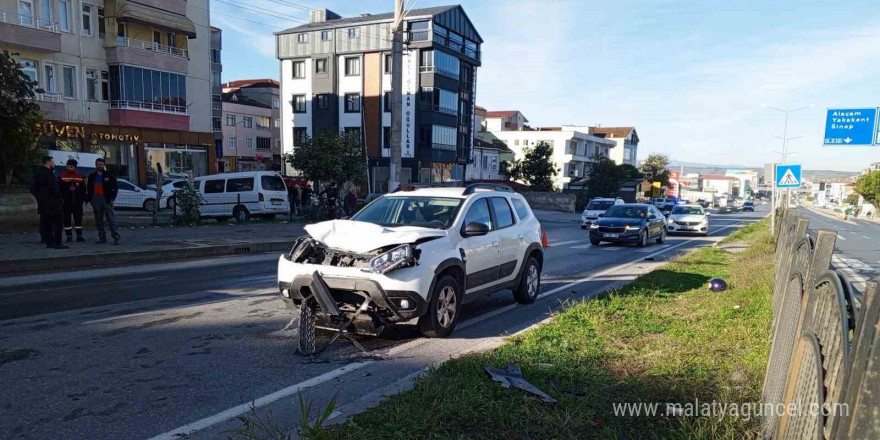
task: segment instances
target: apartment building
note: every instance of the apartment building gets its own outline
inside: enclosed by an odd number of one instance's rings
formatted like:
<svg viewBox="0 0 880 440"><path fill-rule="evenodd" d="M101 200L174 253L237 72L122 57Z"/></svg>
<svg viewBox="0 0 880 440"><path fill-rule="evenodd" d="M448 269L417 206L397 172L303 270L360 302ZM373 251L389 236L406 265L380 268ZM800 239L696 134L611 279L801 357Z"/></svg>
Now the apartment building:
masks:
<svg viewBox="0 0 880 440"><path fill-rule="evenodd" d="M223 96L222 110L223 118L222 135L224 140L222 158L218 159L218 169L228 171L282 170L280 103L280 83L273 79L251 79L231 81L222 85Z"/></svg>
<svg viewBox="0 0 880 440"><path fill-rule="evenodd" d="M208 0L0 0L0 49L15 53L24 72L37 82L37 101L48 122L36 128L41 135L40 142L46 149L100 154L117 174L141 186L155 182L156 163L163 164L165 172L174 175L201 175L214 172L215 158L211 98L211 29L209 23Z"/></svg>
<svg viewBox="0 0 880 440"><path fill-rule="evenodd" d="M222 30L211 25L210 56L210 72L211 100L212 130L214 134L214 141L215 155L217 160L221 160L223 153L222 112L222 88L221 84L222 72ZM218 173L222 171L218 167Z"/></svg>
<svg viewBox="0 0 880 440"><path fill-rule="evenodd" d="M386 192L389 177L390 149L391 33L393 13L344 18L326 9L310 12L310 23L276 33L276 50L280 63L281 91L282 152L289 153L304 139L320 130L344 131L358 133L365 144L369 160L370 187L373 192ZM405 37L402 77L402 103L403 125L401 147L402 165L401 182L451 183L463 180L465 167L471 158L474 130L473 118L477 68L481 65L480 48L483 40L461 6L454 5L411 10L404 21Z"/></svg>
<svg viewBox="0 0 880 440"><path fill-rule="evenodd" d="M498 131L519 131L527 128L528 121L520 111L516 110L511 110L507 111L486 111L485 118L483 124L485 131L493 132Z"/></svg>
<svg viewBox="0 0 880 440"><path fill-rule="evenodd" d="M514 152L517 159L523 158L525 149L532 148L542 142L547 142L553 149L553 160L559 170L555 183L557 188L563 190L568 189L570 184L586 177L589 164L601 156L609 157L613 148L617 145L615 141L596 136L591 127L571 126L548 127L517 131L515 130L489 131L487 139L493 142L497 140L501 142Z"/></svg>
<svg viewBox="0 0 880 440"><path fill-rule="evenodd" d="M618 148L613 148L610 152L609 158L619 165L625 164L637 166L637 155L639 140L638 135L634 127L595 127L593 131L595 135L601 137L615 141Z"/></svg>

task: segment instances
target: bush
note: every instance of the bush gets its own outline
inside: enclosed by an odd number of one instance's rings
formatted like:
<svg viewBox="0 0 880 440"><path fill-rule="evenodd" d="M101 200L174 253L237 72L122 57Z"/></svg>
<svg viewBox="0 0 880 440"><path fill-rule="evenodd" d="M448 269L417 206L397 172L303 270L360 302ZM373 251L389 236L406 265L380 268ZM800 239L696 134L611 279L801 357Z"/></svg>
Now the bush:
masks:
<svg viewBox="0 0 880 440"><path fill-rule="evenodd" d="M201 217L200 213L202 201L202 197L195 189L191 181L187 181L186 185L175 192L173 196L175 199L175 206L176 220L178 224L195 224L200 223Z"/></svg>

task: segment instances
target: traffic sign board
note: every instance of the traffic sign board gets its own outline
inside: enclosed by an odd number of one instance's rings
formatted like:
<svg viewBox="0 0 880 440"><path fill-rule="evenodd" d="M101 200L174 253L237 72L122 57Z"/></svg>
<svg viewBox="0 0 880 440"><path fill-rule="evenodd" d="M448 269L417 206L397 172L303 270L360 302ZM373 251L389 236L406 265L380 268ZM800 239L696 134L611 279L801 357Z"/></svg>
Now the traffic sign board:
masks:
<svg viewBox="0 0 880 440"><path fill-rule="evenodd" d="M862 146L869 145L874 145L877 133L877 119L878 108L861 108L859 109L828 109L827 113L824 140L824 145Z"/></svg>
<svg viewBox="0 0 880 440"><path fill-rule="evenodd" d="M776 165L776 187L778 188L801 187L801 165Z"/></svg>

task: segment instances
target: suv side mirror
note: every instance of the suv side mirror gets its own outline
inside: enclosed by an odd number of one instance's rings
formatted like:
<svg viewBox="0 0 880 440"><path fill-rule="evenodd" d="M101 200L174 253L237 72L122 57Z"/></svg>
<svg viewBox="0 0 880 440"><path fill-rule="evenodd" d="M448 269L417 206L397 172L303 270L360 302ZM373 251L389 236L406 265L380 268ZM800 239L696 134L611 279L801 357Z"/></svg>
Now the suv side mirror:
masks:
<svg viewBox="0 0 880 440"><path fill-rule="evenodd" d="M475 236L481 236L486 235L489 231L489 227L482 223L475 222L471 222L466 225L463 235L466 237Z"/></svg>
<svg viewBox="0 0 880 440"><path fill-rule="evenodd" d="M599 213L597 217L604 217L605 214L603 213Z"/></svg>

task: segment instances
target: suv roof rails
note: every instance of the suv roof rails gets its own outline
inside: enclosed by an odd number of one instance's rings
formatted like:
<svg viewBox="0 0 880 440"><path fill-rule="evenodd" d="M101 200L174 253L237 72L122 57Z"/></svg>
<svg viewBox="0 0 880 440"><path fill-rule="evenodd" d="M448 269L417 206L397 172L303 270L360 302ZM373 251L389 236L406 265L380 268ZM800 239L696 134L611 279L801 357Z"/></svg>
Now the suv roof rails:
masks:
<svg viewBox="0 0 880 440"><path fill-rule="evenodd" d="M463 191L462 195L468 195L473 194L476 190L481 189L485 189L503 192L516 192L510 186L501 184L487 183L474 183L467 186Z"/></svg>
<svg viewBox="0 0 880 440"><path fill-rule="evenodd" d="M405 191L413 191L419 189L426 188L430 188L443 187L445 186L426 183L405 183L398 186L392 193L400 192Z"/></svg>

